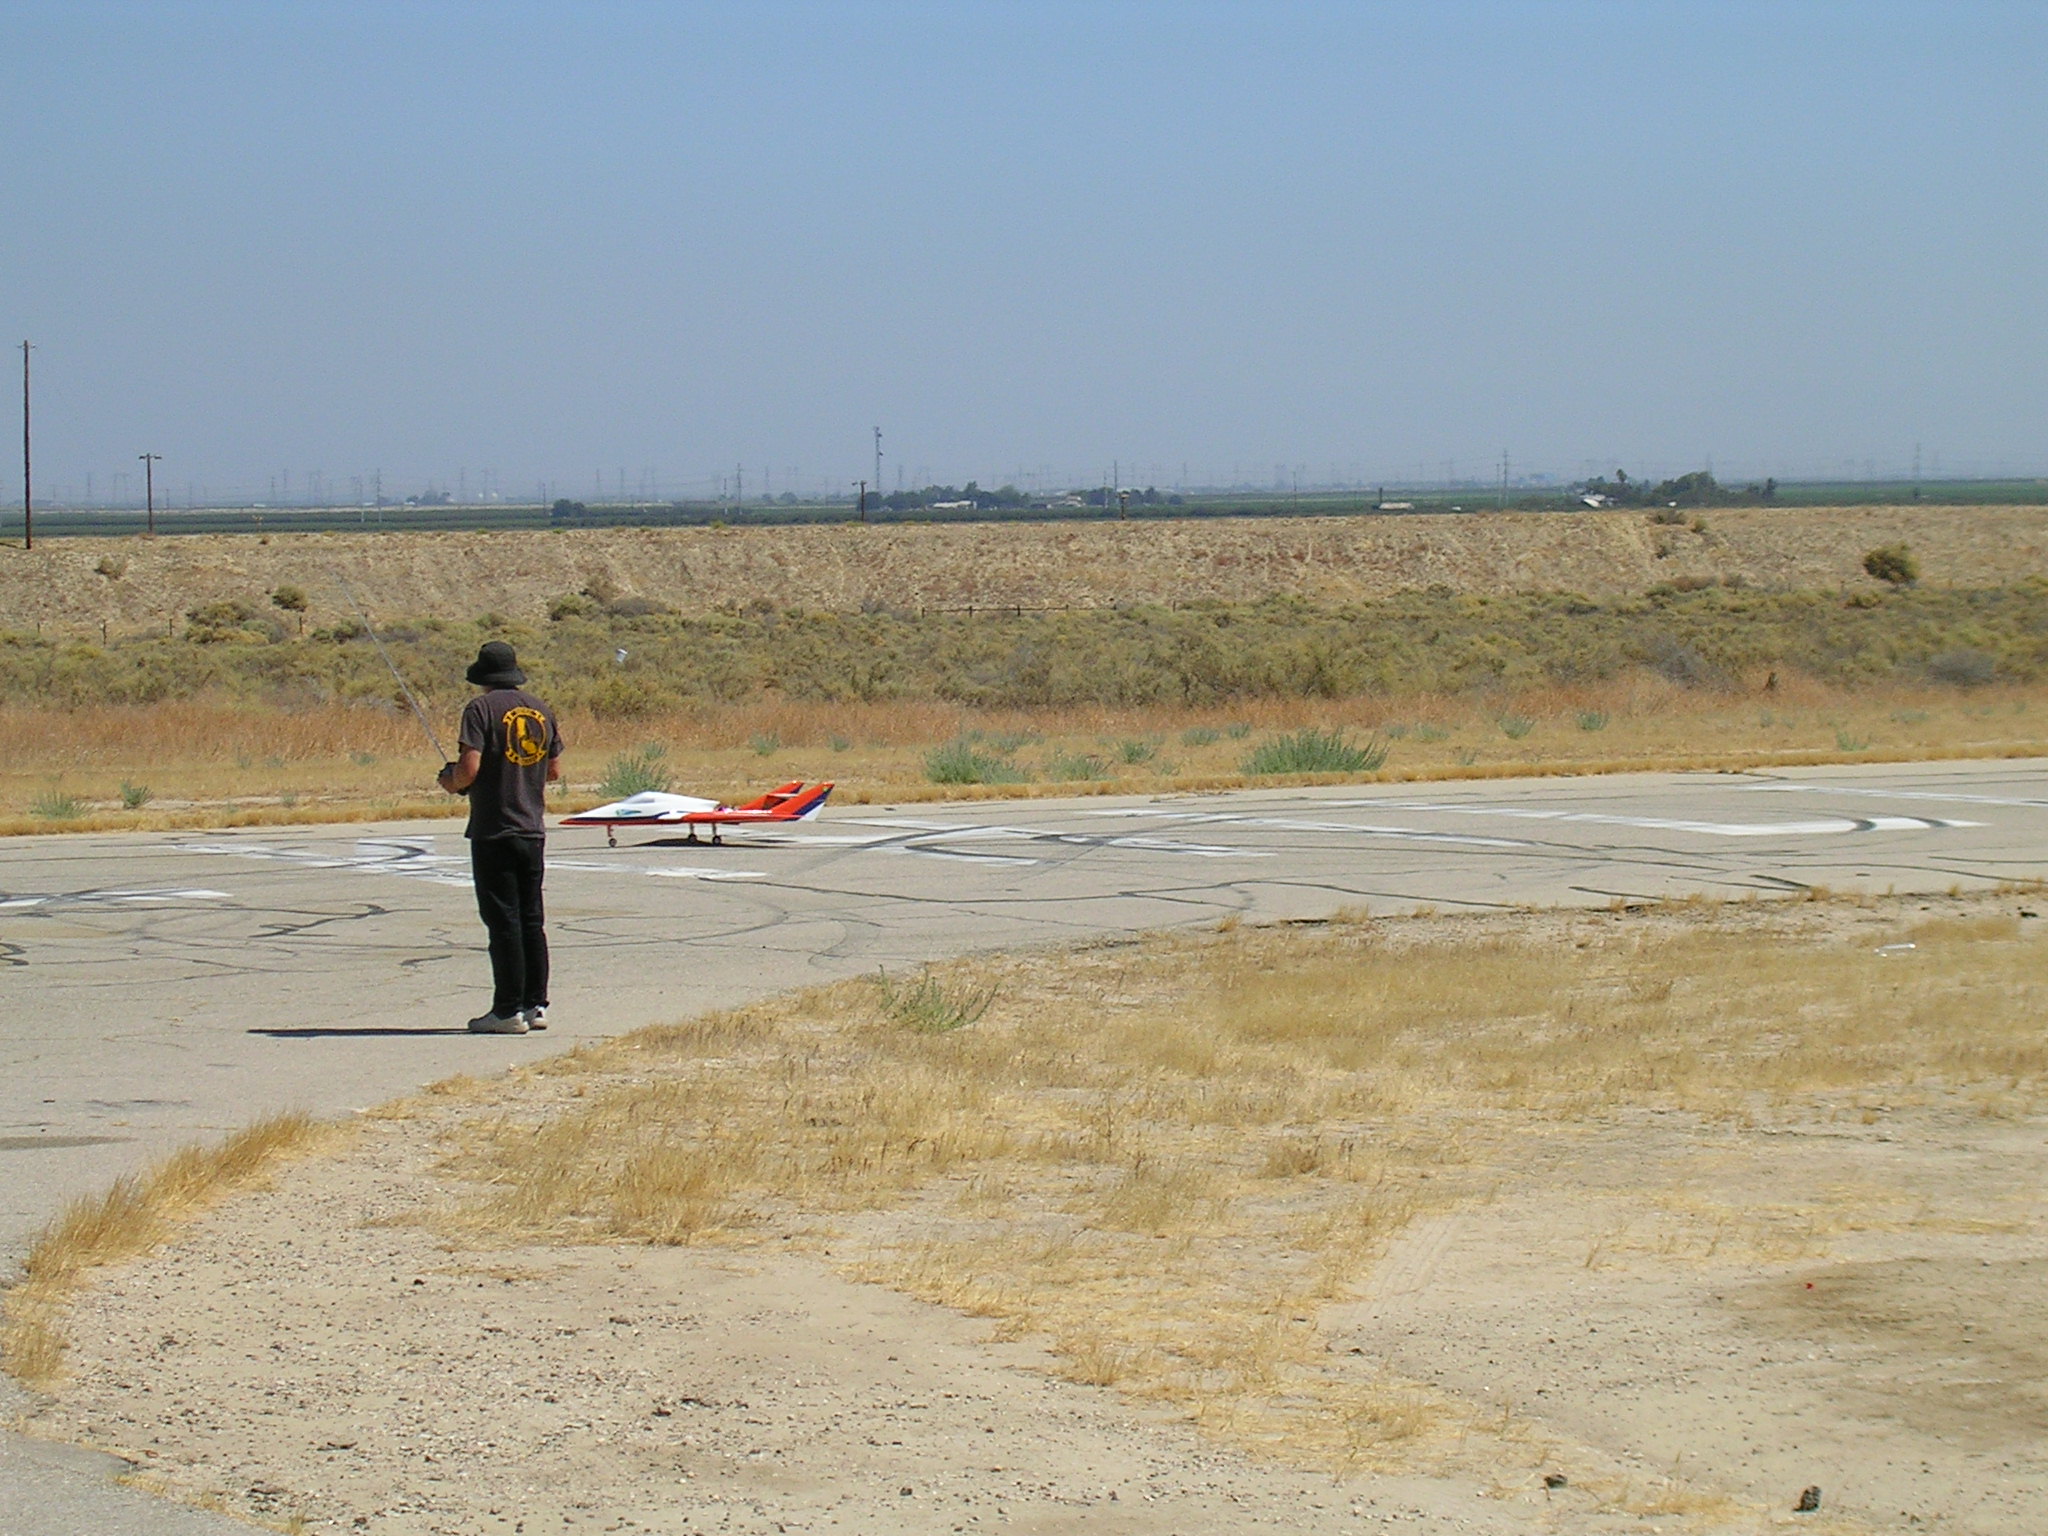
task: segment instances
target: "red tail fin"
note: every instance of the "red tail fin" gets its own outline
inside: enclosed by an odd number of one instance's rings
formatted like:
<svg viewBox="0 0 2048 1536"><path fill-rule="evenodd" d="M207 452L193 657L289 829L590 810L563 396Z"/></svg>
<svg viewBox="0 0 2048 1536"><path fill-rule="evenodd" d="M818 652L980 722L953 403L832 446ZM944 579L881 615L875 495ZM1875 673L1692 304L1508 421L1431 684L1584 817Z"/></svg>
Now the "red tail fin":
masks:
<svg viewBox="0 0 2048 1536"><path fill-rule="evenodd" d="M731 808L742 811L767 813L770 818L778 820L805 819L822 807L834 786L831 782L808 786L802 781L790 781L752 801Z"/></svg>
<svg viewBox="0 0 2048 1536"><path fill-rule="evenodd" d="M805 788L800 783L785 787L764 797L775 818L794 820L808 818L820 810L834 787L833 783L828 782Z"/></svg>

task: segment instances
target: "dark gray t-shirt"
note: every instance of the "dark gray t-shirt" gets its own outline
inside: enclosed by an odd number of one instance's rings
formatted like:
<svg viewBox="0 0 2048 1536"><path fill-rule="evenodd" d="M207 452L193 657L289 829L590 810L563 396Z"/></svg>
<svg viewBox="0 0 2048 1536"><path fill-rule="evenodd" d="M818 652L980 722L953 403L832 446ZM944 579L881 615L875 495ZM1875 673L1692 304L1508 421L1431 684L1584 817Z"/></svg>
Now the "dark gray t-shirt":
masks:
<svg viewBox="0 0 2048 1536"><path fill-rule="evenodd" d="M465 836L473 840L544 836L544 797L548 762L562 753L562 739L553 713L541 700L519 688L496 688L477 696L464 709L458 735L459 748L478 750L481 759L478 774L469 792L469 818Z"/></svg>

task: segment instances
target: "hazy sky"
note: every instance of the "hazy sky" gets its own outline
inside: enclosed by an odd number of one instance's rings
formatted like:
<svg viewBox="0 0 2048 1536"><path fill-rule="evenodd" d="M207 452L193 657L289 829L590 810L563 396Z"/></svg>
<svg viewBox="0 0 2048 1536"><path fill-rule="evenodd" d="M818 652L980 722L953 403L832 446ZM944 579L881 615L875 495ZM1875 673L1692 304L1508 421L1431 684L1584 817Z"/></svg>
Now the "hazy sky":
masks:
<svg viewBox="0 0 2048 1536"><path fill-rule="evenodd" d="M38 485L105 495L145 448L163 453L162 483L261 494L273 475L340 494L381 467L388 496L436 483L588 495L596 477L685 494L745 463L749 490L840 486L871 471L871 427L885 430L885 477L1097 479L1120 459L1126 480L1404 479L1524 468L1803 473L1926 462L1946 470L2048 467L2048 6L2036 3L1276 3L626 4L6 3L0 10L0 328L35 341Z"/></svg>

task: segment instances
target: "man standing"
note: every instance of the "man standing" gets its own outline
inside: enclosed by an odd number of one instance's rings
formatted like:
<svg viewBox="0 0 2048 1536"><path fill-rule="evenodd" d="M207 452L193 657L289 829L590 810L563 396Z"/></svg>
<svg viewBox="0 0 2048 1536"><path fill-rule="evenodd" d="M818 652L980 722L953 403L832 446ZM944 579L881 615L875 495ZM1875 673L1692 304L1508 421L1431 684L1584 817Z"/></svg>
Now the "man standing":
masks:
<svg viewBox="0 0 2048 1536"><path fill-rule="evenodd" d="M458 735L459 758L443 768L437 783L450 793L470 795L467 837L471 841L473 878L480 914L487 930L494 989L491 1010L467 1022L471 1033L514 1034L545 1028L549 974L543 903L545 784L558 779L562 739L552 710L522 687L527 679L510 644L495 641L484 644L465 677L484 691L464 708Z"/></svg>

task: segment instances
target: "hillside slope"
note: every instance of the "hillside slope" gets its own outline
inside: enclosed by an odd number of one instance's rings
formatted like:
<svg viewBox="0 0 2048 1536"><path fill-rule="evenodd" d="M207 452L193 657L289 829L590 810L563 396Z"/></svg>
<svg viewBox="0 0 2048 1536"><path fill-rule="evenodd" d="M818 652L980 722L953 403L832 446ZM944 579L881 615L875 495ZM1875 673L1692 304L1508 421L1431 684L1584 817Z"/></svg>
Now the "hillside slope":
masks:
<svg viewBox="0 0 2048 1536"><path fill-rule="evenodd" d="M1874 545L1909 542L1930 585L1988 586L2048 573L2048 506L1712 510L1704 530L1654 524L1643 512L1068 523L243 535L47 539L33 551L0 547L0 627L57 635L162 633L203 602L236 599L263 605L278 586L295 585L308 594L310 624L331 623L348 612L333 572L340 571L374 615L471 617L490 611L530 624L544 618L550 598L584 589L645 597L687 614L758 603L805 609L1079 607L1298 596L1332 603L1439 585L1479 595L1544 589L1613 598L1669 581L1734 580L1771 589L1869 585L1861 556Z"/></svg>

